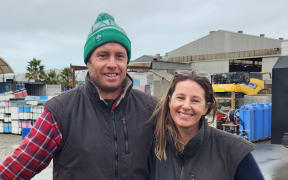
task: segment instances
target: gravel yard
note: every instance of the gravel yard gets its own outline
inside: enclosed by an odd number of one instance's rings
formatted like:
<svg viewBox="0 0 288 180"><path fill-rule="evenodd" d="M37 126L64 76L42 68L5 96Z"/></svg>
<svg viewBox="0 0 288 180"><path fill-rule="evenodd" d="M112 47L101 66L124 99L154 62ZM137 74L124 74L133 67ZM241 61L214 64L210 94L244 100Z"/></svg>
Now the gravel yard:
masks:
<svg viewBox="0 0 288 180"><path fill-rule="evenodd" d="M18 135L4 134L0 134L0 163L2 163L8 155L12 154L15 148L17 148L20 144L22 140L22 137ZM36 180L52 180L53 165L51 162L50 165L44 170L33 178L31 179Z"/></svg>
<svg viewBox="0 0 288 180"><path fill-rule="evenodd" d="M11 154L14 150L14 149L18 147L22 140L21 136L17 135L5 134L0 134L0 162L2 163L6 157L6 156Z"/></svg>

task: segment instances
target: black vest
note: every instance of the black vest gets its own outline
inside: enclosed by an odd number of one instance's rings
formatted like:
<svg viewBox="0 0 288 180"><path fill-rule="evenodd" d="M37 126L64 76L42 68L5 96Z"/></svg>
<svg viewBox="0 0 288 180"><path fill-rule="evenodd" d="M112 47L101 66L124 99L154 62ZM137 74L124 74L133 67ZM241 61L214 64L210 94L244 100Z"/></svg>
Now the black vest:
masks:
<svg viewBox="0 0 288 180"><path fill-rule="evenodd" d="M178 154L170 137L166 148L167 160L163 160L159 161L152 153L152 166L156 166L152 168L152 180L176 180L174 179L182 180L233 180L238 166L242 159L255 148L255 145L239 137L223 131L210 127L204 119L201 119L202 125L199 131L185 146L183 154Z"/></svg>
<svg viewBox="0 0 288 180"><path fill-rule="evenodd" d="M157 101L151 97L139 91L132 89L132 85L128 88L123 98L113 111L100 99L97 89L91 81L86 77L86 84L54 98L53 98L44 105L54 116L59 125L62 136L63 147L58 150L53 159L53 180L84 180L88 179L99 180L146 180L150 179L148 167L148 157L151 147L153 135L153 129L152 124L147 123L153 111Z"/></svg>

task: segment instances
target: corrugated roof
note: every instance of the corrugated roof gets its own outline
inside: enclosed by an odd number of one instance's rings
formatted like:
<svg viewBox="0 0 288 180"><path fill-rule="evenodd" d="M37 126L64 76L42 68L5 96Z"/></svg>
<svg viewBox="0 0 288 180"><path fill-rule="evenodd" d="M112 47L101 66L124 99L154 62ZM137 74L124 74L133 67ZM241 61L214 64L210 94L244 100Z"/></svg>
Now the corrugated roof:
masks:
<svg viewBox="0 0 288 180"><path fill-rule="evenodd" d="M0 56L0 74L3 74L14 73L14 72L7 62L2 58Z"/></svg>
<svg viewBox="0 0 288 180"><path fill-rule="evenodd" d="M254 50L270 49L277 48L281 48L281 40L264 37L257 36L240 33L221 30L210 32L210 34L176 49L169 52L168 54L168 58L183 56L189 56L209 54L225 53L232 52L236 52Z"/></svg>
<svg viewBox="0 0 288 180"><path fill-rule="evenodd" d="M131 61L130 63L143 62L152 62L154 58L154 56L150 55L144 55L136 59Z"/></svg>

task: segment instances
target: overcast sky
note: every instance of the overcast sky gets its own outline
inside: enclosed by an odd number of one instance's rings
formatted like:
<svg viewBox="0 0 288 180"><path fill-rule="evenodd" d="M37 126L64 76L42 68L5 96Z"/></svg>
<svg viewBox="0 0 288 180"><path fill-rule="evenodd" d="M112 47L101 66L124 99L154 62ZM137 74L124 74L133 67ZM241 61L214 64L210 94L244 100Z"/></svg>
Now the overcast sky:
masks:
<svg viewBox="0 0 288 180"><path fill-rule="evenodd" d="M83 48L90 28L96 19L98 14L102 12L107 12L113 16L118 24L126 31L132 43L132 60L144 55L154 55L158 53L162 55L181 46L208 35L210 31L222 29L236 32L239 30L243 30L245 34L258 35L264 33L266 37L278 39L280 36L288 40L288 0L282 0L173 0L71 0L0 0L0 56L11 66L15 73L22 73L26 72L27 62L34 57L41 60L46 69L56 68L61 69L70 65L85 65L83 61Z"/></svg>

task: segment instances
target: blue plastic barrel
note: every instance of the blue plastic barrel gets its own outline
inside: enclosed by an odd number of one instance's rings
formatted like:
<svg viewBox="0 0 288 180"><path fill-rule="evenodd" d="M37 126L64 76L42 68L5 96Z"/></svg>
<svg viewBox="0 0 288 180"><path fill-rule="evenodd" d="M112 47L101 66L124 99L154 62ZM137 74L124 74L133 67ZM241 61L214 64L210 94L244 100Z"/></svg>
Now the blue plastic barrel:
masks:
<svg viewBox="0 0 288 180"><path fill-rule="evenodd" d="M268 107L269 107L268 112L268 137L271 137L271 127L272 113L272 103L267 103Z"/></svg>
<svg viewBox="0 0 288 180"><path fill-rule="evenodd" d="M239 111L240 113L239 127L240 133L241 131L240 136L244 137L246 136L248 141L254 140L254 131L253 133L254 125L254 107L248 105L244 105L243 107L242 105Z"/></svg>
<svg viewBox="0 0 288 180"><path fill-rule="evenodd" d="M253 124L252 128L253 127L251 131L253 134L253 139L250 140L255 140L259 139L259 129L256 127L260 126L258 124L258 122L256 118L258 117L257 114L257 106L256 108L255 104L247 104L252 111L253 113Z"/></svg>
<svg viewBox="0 0 288 180"><path fill-rule="evenodd" d="M254 116L255 124L254 128L255 132L256 135L255 140L259 140L264 138L264 121L263 116L264 108L258 104L250 104L255 107L255 112Z"/></svg>
<svg viewBox="0 0 288 180"><path fill-rule="evenodd" d="M22 128L22 139L24 139L26 135L28 135L31 129L32 128Z"/></svg>
<svg viewBox="0 0 288 180"><path fill-rule="evenodd" d="M269 136L269 118L268 120L269 116L268 118L269 114L269 107L267 103L263 103L262 106L263 104L264 113L263 111L264 125L264 131L263 135L264 133L264 138L268 138Z"/></svg>

